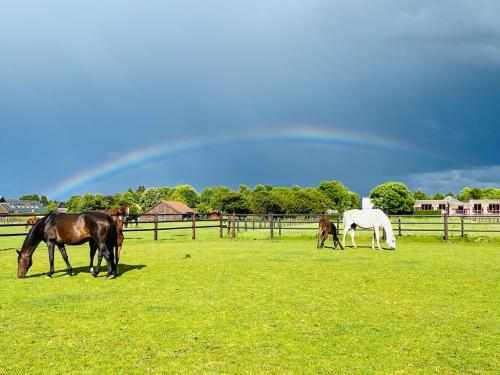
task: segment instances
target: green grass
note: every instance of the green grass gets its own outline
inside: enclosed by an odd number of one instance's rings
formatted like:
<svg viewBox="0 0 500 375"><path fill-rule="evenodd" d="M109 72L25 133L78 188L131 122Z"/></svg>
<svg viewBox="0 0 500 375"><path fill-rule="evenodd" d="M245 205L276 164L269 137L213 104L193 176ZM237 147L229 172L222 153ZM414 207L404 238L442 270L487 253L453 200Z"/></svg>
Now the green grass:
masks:
<svg viewBox="0 0 500 375"><path fill-rule="evenodd" d="M237 240L217 239L217 229L198 230L196 242L189 239L190 230L161 232L159 242L151 242L152 232L128 233L122 256L124 274L113 280L94 279L87 273L88 246L69 247L69 257L78 274L73 277L64 276L64 266L60 255L56 253L56 275L51 279L42 276L49 269L45 244L37 250L27 279L16 279L16 249L24 238L0 238L0 374L39 373L215 373L302 373L319 374L356 373L444 373L498 373L500 279L499 244L497 239L442 242L432 238L419 239L408 237L400 238L397 251L374 251L365 247L343 251L316 250L312 234L273 241L241 237ZM361 236L357 245L369 245L369 237Z"/></svg>

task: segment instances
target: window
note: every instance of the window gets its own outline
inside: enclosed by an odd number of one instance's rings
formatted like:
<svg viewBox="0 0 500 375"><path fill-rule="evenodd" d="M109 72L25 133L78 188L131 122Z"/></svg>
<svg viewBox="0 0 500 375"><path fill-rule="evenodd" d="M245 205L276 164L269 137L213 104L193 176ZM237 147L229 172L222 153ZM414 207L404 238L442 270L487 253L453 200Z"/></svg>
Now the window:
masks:
<svg viewBox="0 0 500 375"><path fill-rule="evenodd" d="M421 210L432 210L432 204L421 204Z"/></svg>
<svg viewBox="0 0 500 375"><path fill-rule="evenodd" d="M438 205L439 210L446 210L446 204L439 204L439 207Z"/></svg>
<svg viewBox="0 0 500 375"><path fill-rule="evenodd" d="M482 207L482 205L480 204L474 204L473 211L476 214L481 214L483 212Z"/></svg>
<svg viewBox="0 0 500 375"><path fill-rule="evenodd" d="M500 213L500 204L489 204L488 211L491 213Z"/></svg>
<svg viewBox="0 0 500 375"><path fill-rule="evenodd" d="M456 210L457 214L463 214L464 212L464 207L465 206L462 205L458 206Z"/></svg>

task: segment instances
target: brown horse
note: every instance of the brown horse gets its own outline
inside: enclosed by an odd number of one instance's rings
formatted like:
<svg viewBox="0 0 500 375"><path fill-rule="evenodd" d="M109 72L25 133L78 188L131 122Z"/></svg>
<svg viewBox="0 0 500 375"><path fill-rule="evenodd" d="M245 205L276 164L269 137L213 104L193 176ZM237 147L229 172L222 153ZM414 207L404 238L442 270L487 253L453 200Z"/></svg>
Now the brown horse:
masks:
<svg viewBox="0 0 500 375"><path fill-rule="evenodd" d="M115 261L116 271L118 274L118 266L120 254L124 239L123 230L124 220L127 215L129 215L129 210L130 210L128 205L125 205L118 208L110 210L98 210L94 211L104 213L111 216L114 222L116 230L116 242L114 251L115 251L114 257ZM90 260L89 269L92 274L93 271L93 262L97 247L93 241L89 241L90 249ZM113 249L110 250L113 251Z"/></svg>
<svg viewBox="0 0 500 375"><path fill-rule="evenodd" d="M323 248L324 244L328 237L328 234L332 234L333 244L333 248L336 249L338 244L343 251L345 249L340 242L338 236L338 232L336 227L334 223L325 218L321 218L319 222L319 226L317 236L317 248Z"/></svg>
<svg viewBox="0 0 500 375"><path fill-rule="evenodd" d="M38 219L38 217L36 216L31 216L30 218L29 216L25 224L25 230L28 230L29 226L30 226L36 223Z"/></svg>
<svg viewBox="0 0 500 375"><path fill-rule="evenodd" d="M78 245L90 241L96 244L99 250L98 263L93 273L94 278L98 275L100 266L103 256L106 258L108 271L105 279L112 278L116 272L114 265L113 254L112 250L116 242L116 229L113 221L110 216L103 213L94 212L77 214L52 213L45 216L36 222L28 233L25 239L21 250L17 251L18 255L18 266L17 277L24 278L32 264L32 257L34 252L41 241L46 242L48 247L50 267L49 273L46 275L50 277L54 272L54 247L57 245L67 266L67 275L73 275L72 268L69 262L65 247L66 244L71 245Z"/></svg>

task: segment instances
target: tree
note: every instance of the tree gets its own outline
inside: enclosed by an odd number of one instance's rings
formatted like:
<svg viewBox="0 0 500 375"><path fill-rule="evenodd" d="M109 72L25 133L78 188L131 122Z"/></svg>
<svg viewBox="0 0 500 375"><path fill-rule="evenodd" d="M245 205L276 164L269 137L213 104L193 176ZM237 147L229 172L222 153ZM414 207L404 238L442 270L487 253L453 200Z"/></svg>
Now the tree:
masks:
<svg viewBox="0 0 500 375"><path fill-rule="evenodd" d="M500 199L500 189L498 189L493 187L483 188L483 198L488 199Z"/></svg>
<svg viewBox="0 0 500 375"><path fill-rule="evenodd" d="M82 200L82 197L78 195L73 195L68 201L66 204L67 208L68 208L68 212L72 213L76 213L80 212L80 208Z"/></svg>
<svg viewBox="0 0 500 375"><path fill-rule="evenodd" d="M42 195L40 198L40 203L45 206L48 206L49 202L47 198L47 197Z"/></svg>
<svg viewBox="0 0 500 375"><path fill-rule="evenodd" d="M445 197L443 193L439 192L437 193L433 196L434 201L435 200L443 200Z"/></svg>
<svg viewBox="0 0 500 375"><path fill-rule="evenodd" d="M426 193L419 190L417 190L412 194L414 199L417 200L429 200L430 198Z"/></svg>
<svg viewBox="0 0 500 375"><path fill-rule="evenodd" d="M374 188L369 195L373 203L375 208L386 209L388 210L389 214L404 214L413 212L414 199L411 194L406 185L400 182L386 182Z"/></svg>
<svg viewBox="0 0 500 375"><path fill-rule="evenodd" d="M195 207L198 203L199 199L198 198L198 194L194 188L187 184L185 185L180 185L175 187L170 195L169 199L182 202L186 204L190 207Z"/></svg>
<svg viewBox="0 0 500 375"><path fill-rule="evenodd" d="M318 214L325 213L326 209L331 208L332 203L321 190L314 188L306 188L299 190L294 190L294 201L293 206L290 210L294 213L307 214L311 214L315 213Z"/></svg>
<svg viewBox="0 0 500 375"><path fill-rule="evenodd" d="M260 214L264 214L271 213L275 212L277 208L274 203L271 196L270 192L263 185L256 188L248 197L248 207L252 213Z"/></svg>
<svg viewBox="0 0 500 375"><path fill-rule="evenodd" d="M159 189L157 188L147 188L143 193L140 198L140 199L139 203L143 210L147 211L159 203L162 199L162 195Z"/></svg>
<svg viewBox="0 0 500 375"><path fill-rule="evenodd" d="M212 187L208 187L203 190L199 196L199 202L207 205L210 209L210 211L222 211L222 200L227 194L231 193L231 189L225 186L214 186Z"/></svg>
<svg viewBox="0 0 500 375"><path fill-rule="evenodd" d="M21 200L36 201L40 201L40 199L38 195L36 194L32 194L28 195L25 195L20 197L19 199Z"/></svg>
<svg viewBox="0 0 500 375"><path fill-rule="evenodd" d="M102 195L98 194L94 195L87 193L81 199L79 208L79 212L87 212L97 210L109 209L110 207L108 202Z"/></svg>
<svg viewBox="0 0 500 375"><path fill-rule="evenodd" d="M238 191L239 192L232 192L228 193L223 196L221 201L222 205L222 212L228 213L245 214L249 212L247 202L245 198L242 193Z"/></svg>
<svg viewBox="0 0 500 375"><path fill-rule="evenodd" d="M50 212L56 212L58 208L58 206L56 202L55 201L51 201L44 207Z"/></svg>
<svg viewBox="0 0 500 375"><path fill-rule="evenodd" d="M320 183L319 190L321 190L325 195L332 202L333 208L337 209L339 212L343 212L346 210L359 207L359 199L357 195L351 191L338 181L325 181Z"/></svg>

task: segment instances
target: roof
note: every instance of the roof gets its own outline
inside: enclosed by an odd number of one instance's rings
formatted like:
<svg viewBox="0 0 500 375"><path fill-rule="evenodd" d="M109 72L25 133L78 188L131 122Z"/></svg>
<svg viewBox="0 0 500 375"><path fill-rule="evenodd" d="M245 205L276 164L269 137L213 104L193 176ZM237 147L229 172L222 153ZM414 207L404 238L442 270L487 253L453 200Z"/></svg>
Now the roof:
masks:
<svg viewBox="0 0 500 375"><path fill-rule="evenodd" d="M451 204L460 204L464 203L455 198L449 195L447 196L443 199Z"/></svg>
<svg viewBox="0 0 500 375"><path fill-rule="evenodd" d="M170 201L164 200L162 201L161 201L146 212L149 212L153 210L158 206L162 204L164 204L174 211L177 214L187 214L195 212L195 210L191 208L182 202L174 201Z"/></svg>
<svg viewBox="0 0 500 375"><path fill-rule="evenodd" d="M47 211L43 205L39 201L29 200L6 199L2 206L12 213L46 213Z"/></svg>
<svg viewBox="0 0 500 375"><path fill-rule="evenodd" d="M177 201L163 201L159 203L164 203L175 211L181 214L182 214L192 213L196 211L185 204L185 203Z"/></svg>

